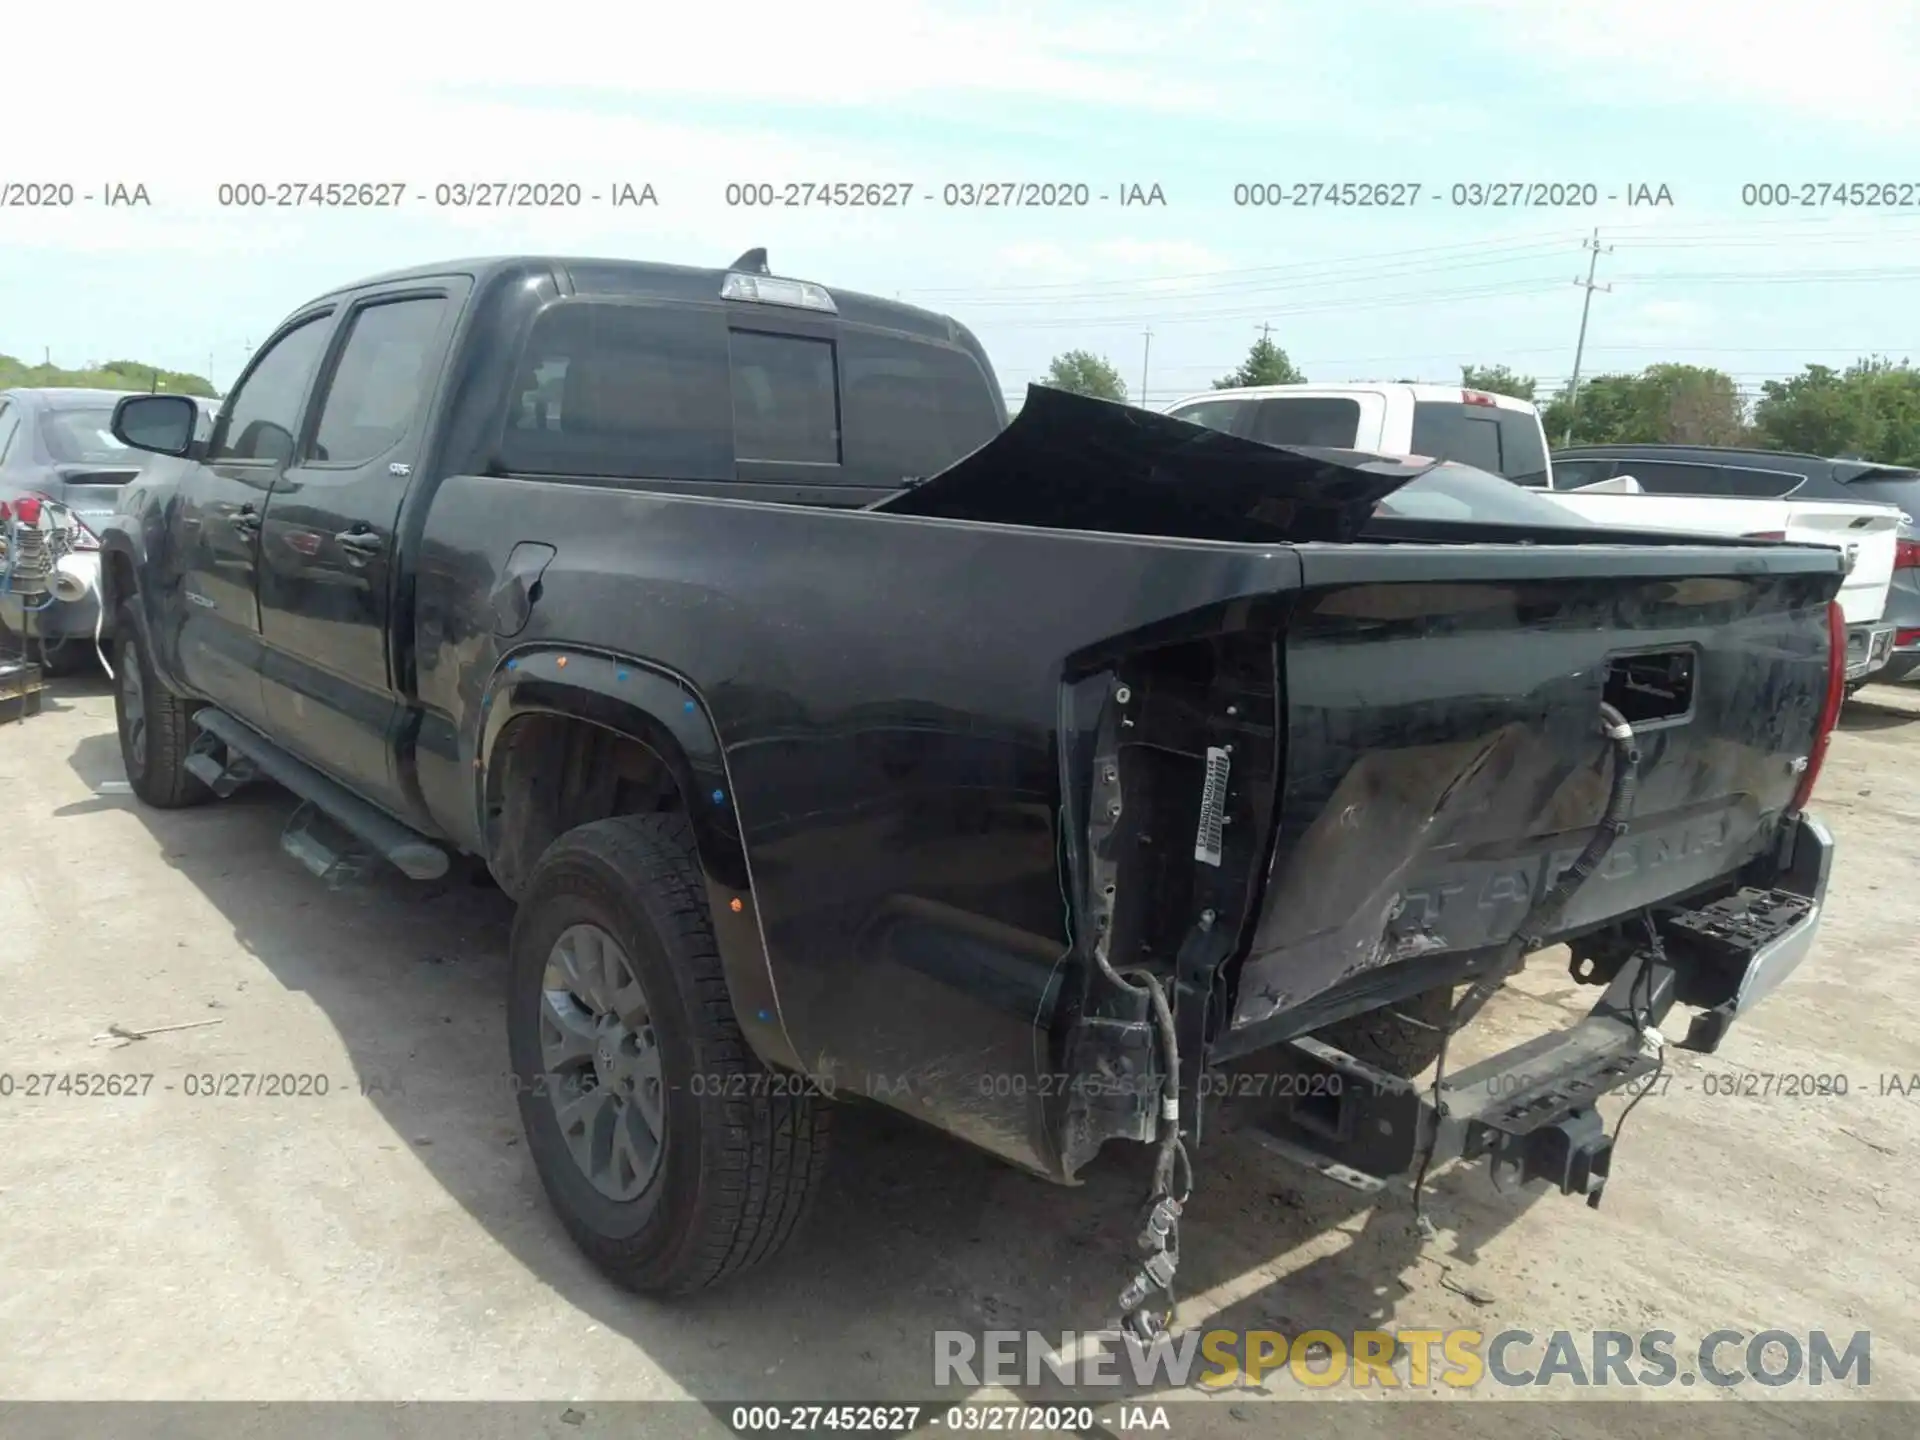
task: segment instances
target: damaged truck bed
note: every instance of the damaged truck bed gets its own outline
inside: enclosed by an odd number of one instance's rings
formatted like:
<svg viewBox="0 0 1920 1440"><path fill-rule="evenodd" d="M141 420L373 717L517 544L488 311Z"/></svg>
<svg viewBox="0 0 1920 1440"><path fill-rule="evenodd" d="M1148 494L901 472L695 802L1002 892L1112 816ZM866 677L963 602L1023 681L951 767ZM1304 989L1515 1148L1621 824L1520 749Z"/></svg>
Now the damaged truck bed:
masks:
<svg viewBox="0 0 1920 1440"><path fill-rule="evenodd" d="M1654 1065L1671 1010L1690 1013L1682 1042L1706 1050L1804 958L1818 925L1832 842L1805 808L1841 698L1835 551L1598 529L1543 496L1461 467L1265 446L1143 411L1035 388L1010 426L973 337L946 318L765 273L518 258L414 271L327 296L282 327L321 326L340 372L368 315L431 298L413 418L372 448L363 490L312 453L369 446L328 424L325 379L272 446L168 437L170 396L123 401L115 433L175 460L148 468L106 533L108 601L124 611L119 717L130 780L149 804L190 804L264 773L296 790L336 837L423 876L475 855L519 905L507 1026L531 1154L574 1238L623 1283L670 1293L711 1283L783 1243L817 1178L829 1099L891 1104L1053 1181L1070 1182L1112 1140L1158 1146L1147 1260L1121 1308L1138 1318L1167 1278L1210 1071L1253 1063L1297 1079L1265 1131L1283 1151L1364 1188L1468 1154L1597 1199L1610 1151L1593 1102ZM1447 1071L1446 1040L1528 953L1565 940L1599 999L1589 1020L1468 1071ZM782 375L769 345L816 344L836 399L811 437L755 418ZM297 848L325 870L327 843L309 824ZM672 364L638 375L653 344Z"/></svg>
<svg viewBox="0 0 1920 1440"><path fill-rule="evenodd" d="M1272 1121L1283 1147L1362 1189L1438 1156L1408 1076L1529 951L1571 941L1576 977L1605 989L1590 1021L1440 1083L1453 1144L1597 1198L1608 1152L1590 1102L1653 1067L1650 1037L1677 1001L1696 1011L1683 1043L1704 1050L1804 957L1817 926L1832 841L1803 811L1838 706L1832 635L1840 566L1832 552L1600 530L1533 494L1474 471L1258 445L1124 408L1038 390L1001 440L881 510L1114 535L1199 537L1236 546L1241 566L1206 600L1182 593L1194 552L1155 542L1162 564L1123 596L1168 594L1163 613L1081 645L1060 635L1056 753L1066 961L1033 1008L1038 1072L1026 1095L1041 1164L1064 1179L1115 1134L1146 1141L1159 1133L1152 1007L1128 976L1157 975L1173 1002L1189 1131L1203 1129L1194 1080L1209 1067L1253 1054L1292 1078L1262 1091L1292 1099ZM1357 1015L1344 1029L1375 1064L1311 1036ZM1623 768L1633 781L1625 808L1611 804ZM1561 877L1595 849L1577 885Z"/></svg>

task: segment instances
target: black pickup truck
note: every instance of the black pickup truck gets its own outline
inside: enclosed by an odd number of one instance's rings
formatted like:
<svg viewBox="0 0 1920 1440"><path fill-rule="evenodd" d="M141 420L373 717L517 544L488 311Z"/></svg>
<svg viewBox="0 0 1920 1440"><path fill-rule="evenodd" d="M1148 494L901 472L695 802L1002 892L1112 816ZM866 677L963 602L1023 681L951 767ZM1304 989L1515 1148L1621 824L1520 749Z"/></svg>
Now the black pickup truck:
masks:
<svg viewBox="0 0 1920 1440"><path fill-rule="evenodd" d="M180 807L265 777L303 798L288 843L318 870L371 854L420 879L474 856L515 901L507 1042L532 1157L569 1232L614 1277L646 1292L684 1293L763 1259L791 1233L822 1168L831 1101L878 1100L1063 1184L1113 1139L1156 1146L1142 1261L1119 1310L1148 1328L1178 1250L1170 1238L1225 1077L1258 1069L1276 1103L1257 1127L1282 1152L1363 1189L1477 1158L1597 1202L1612 1149L1595 1103L1659 1065L1669 1011L1689 1012L1682 1045L1706 1050L1804 959L1817 929L1833 845L1806 807L1841 700L1834 551L1594 529L1546 497L1457 466L1266 446L1140 410L1036 388L1012 423L974 337L946 316L774 275L753 251L725 269L527 257L432 265L337 289L294 312L258 350L203 440L182 397L122 400L113 433L157 456L103 527L105 599L118 617L117 714L128 779L146 804ZM1580 1023L1453 1074L1446 1041L1527 955L1562 941L1599 998Z"/></svg>

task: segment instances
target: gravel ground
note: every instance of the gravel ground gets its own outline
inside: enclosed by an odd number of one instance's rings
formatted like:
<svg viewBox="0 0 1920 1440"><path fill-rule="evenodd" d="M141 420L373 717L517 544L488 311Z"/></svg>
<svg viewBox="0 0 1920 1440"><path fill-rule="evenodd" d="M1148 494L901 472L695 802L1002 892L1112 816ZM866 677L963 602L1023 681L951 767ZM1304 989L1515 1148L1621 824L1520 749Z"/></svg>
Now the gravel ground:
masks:
<svg viewBox="0 0 1920 1440"><path fill-rule="evenodd" d="M548 1209L526 1156L505 1071L502 999L507 904L466 880L422 887L391 876L329 891L278 851L290 798L266 788L194 812L152 813L125 792L105 682L65 681L39 716L1 726L0 1072L17 1078L0 1114L0 1396L11 1400L520 1400L549 1402L569 1434L605 1402L644 1399L927 1398L934 1329L1096 1329L1109 1310L1142 1188L1139 1164L1103 1158L1082 1188L1055 1189L886 1113L848 1112L828 1193L806 1238L773 1266L721 1292L669 1307L613 1290L576 1254ZM1684 1346L1717 1329L1872 1332L1872 1385L1768 1393L1842 1402L1851 1433L1914 1434L1914 1420L1858 1399L1920 1399L1914 1296L1920 1295L1920 1096L1884 1093L1883 1076L1920 1072L1908 997L1920 946L1920 888L1913 883L1920 786L1920 691L1873 687L1847 709L1817 805L1841 845L1830 910L1815 958L1713 1057L1681 1056L1669 1087L1635 1111L1600 1211L1557 1196L1498 1195L1479 1170L1443 1171L1428 1203L1439 1234L1419 1243L1401 1201L1378 1204L1296 1171L1237 1136L1202 1147L1182 1270L1185 1325L1264 1328L1670 1329ZM1478 1022L1476 1046L1493 1049L1582 1014L1591 1001L1549 951ZM190 1075L267 1071L325 1077L328 1093L285 1098L190 1097ZM108 1071L156 1077L138 1097L25 1096L27 1074ZM1179 1409L1176 1429L1250 1433L1270 1397L1248 1393ZM1465 1411L1346 1411L1348 1429L1464 1435ZM1767 1076L1846 1075L1847 1095L1787 1096ZM1567 1411L1560 1433L1625 1434L1620 1410ZM1765 1399L1751 1386L1660 1392L1673 1402ZM1355 1392L1305 1390L1281 1375L1271 1400ZM109 1027L160 1033L121 1042Z"/></svg>

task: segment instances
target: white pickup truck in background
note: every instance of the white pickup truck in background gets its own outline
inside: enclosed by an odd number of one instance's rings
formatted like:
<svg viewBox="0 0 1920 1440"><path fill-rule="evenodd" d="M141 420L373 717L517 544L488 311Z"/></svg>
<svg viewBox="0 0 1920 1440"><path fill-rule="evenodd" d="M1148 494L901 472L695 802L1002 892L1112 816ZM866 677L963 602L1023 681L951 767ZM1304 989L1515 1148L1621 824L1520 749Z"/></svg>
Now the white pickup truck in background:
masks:
<svg viewBox="0 0 1920 1440"><path fill-rule="evenodd" d="M1388 455L1455 461L1533 488L1551 488L1551 467L1546 437L1535 405L1513 397L1446 386L1385 383L1306 384L1214 390L1173 402L1164 413L1263 443L1353 449ZM1844 552L1849 569L1838 597L1849 628L1847 680L1856 686L1888 662L1895 628L1883 620L1903 515L1897 507L1877 503L1643 493L1630 477L1618 476L1583 489L1553 490L1552 499L1599 525L1829 545Z"/></svg>

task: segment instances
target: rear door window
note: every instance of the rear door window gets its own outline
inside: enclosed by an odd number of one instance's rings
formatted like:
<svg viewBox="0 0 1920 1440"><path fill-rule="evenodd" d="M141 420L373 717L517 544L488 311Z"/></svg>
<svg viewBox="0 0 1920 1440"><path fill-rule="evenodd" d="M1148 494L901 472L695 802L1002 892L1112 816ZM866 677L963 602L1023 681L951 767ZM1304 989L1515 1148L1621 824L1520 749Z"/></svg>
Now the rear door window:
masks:
<svg viewBox="0 0 1920 1440"><path fill-rule="evenodd" d="M431 376L429 365L438 354L437 339L448 302L442 296L381 301L358 310L349 321L349 335L326 390L313 443L313 459L324 464L363 464L388 450L405 435Z"/></svg>
<svg viewBox="0 0 1920 1440"><path fill-rule="evenodd" d="M1548 476L1548 458L1539 420L1533 412L1483 405L1432 401L1415 403L1411 447L1415 454L1462 463L1502 476L1516 483L1533 487L1545 487Z"/></svg>
<svg viewBox="0 0 1920 1440"><path fill-rule="evenodd" d="M0 400L0 466L5 463L12 446L14 436L20 424L20 412L10 401Z"/></svg>
<svg viewBox="0 0 1920 1440"><path fill-rule="evenodd" d="M501 464L510 471L698 481L732 481L735 477L726 324L719 308L586 300L562 302L550 307L534 322L501 443Z"/></svg>
<svg viewBox="0 0 1920 1440"><path fill-rule="evenodd" d="M1300 396L1256 400L1248 437L1261 443L1279 446L1303 446L1348 449L1357 444L1362 409L1358 401L1346 398Z"/></svg>

